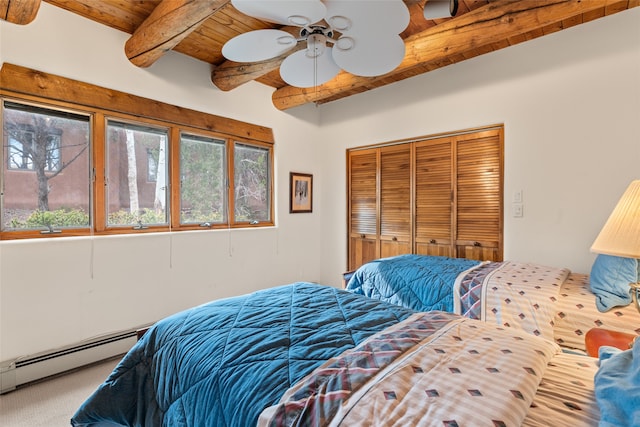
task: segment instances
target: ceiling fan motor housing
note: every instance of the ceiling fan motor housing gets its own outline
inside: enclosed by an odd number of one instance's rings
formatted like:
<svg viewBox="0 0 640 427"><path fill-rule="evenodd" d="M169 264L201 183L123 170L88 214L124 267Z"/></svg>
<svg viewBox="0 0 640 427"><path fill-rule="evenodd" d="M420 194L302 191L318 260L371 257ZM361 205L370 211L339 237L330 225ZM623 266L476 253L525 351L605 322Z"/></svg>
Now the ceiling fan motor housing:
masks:
<svg viewBox="0 0 640 427"><path fill-rule="evenodd" d="M304 39L313 34L321 34L330 39L332 39L334 34L332 29L322 25L312 25L301 28L300 33L300 38Z"/></svg>

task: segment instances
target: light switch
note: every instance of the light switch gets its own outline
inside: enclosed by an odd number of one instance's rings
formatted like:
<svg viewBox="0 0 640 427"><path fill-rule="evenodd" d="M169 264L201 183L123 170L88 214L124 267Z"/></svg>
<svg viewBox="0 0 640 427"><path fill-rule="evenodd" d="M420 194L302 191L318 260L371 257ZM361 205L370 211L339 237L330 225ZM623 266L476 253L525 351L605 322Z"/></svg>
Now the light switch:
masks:
<svg viewBox="0 0 640 427"><path fill-rule="evenodd" d="M518 190L514 192L513 197L513 202L516 203L522 203L523 201L523 197L522 190Z"/></svg>
<svg viewBox="0 0 640 427"><path fill-rule="evenodd" d="M519 218L523 217L523 205L520 203L514 203L512 207L513 209L513 217L515 218Z"/></svg>

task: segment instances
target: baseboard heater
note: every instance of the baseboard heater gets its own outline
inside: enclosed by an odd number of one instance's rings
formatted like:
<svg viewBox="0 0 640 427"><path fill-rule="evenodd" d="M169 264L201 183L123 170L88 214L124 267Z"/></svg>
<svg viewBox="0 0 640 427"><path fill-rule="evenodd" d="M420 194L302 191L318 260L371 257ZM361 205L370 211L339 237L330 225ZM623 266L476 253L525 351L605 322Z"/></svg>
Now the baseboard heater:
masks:
<svg viewBox="0 0 640 427"><path fill-rule="evenodd" d="M149 325L143 327L111 334L92 339L81 343L34 355L22 357L13 360L0 363L0 394L4 394L29 383L84 366L124 354L135 344L140 329Z"/></svg>

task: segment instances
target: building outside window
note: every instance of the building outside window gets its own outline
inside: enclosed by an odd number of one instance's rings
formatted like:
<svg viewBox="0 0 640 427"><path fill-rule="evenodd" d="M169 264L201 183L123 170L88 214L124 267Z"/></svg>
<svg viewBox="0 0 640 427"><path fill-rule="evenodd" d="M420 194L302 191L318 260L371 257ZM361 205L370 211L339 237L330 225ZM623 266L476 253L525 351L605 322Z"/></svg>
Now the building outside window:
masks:
<svg viewBox="0 0 640 427"><path fill-rule="evenodd" d="M3 170L2 230L20 230L39 229L50 230L64 228L88 228L91 222L90 203L90 163L89 148L90 116L5 101L3 107L3 139L6 159Z"/></svg>

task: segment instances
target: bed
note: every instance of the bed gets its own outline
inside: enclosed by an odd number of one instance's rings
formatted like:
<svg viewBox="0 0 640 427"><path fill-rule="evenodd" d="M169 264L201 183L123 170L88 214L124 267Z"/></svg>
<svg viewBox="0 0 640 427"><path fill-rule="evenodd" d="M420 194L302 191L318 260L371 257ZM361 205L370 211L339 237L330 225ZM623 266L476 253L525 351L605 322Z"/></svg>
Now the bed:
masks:
<svg viewBox="0 0 640 427"><path fill-rule="evenodd" d="M443 311L421 312L327 286L300 282L212 302L170 316L151 327L72 417L72 426L220 426L439 425L543 426L552 418L555 425L596 426L600 413L595 401L593 380L597 358L562 352L558 344L513 328L505 328Z"/></svg>
<svg viewBox="0 0 640 427"><path fill-rule="evenodd" d="M488 262L438 256L402 255L394 257L384 258L367 263L352 273L345 290L420 311L443 310L508 327L520 328L530 333L555 341L561 346L585 352L584 334L591 328L600 327L630 333L640 333L640 315L633 305L605 307L607 311L600 311L596 305L596 295L592 292L587 274L572 273L569 269L516 261ZM628 281L623 286L628 290Z"/></svg>
<svg viewBox="0 0 640 427"><path fill-rule="evenodd" d="M563 284L558 295L554 325L554 337L557 343L564 347L580 349L584 350L584 337L590 328L601 328L640 335L640 315L633 304L613 307L605 312L599 311L594 304L594 295L589 286L589 274L571 273Z"/></svg>

